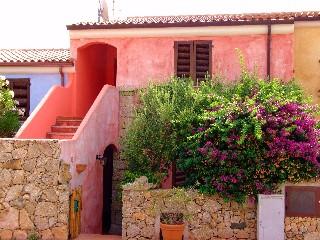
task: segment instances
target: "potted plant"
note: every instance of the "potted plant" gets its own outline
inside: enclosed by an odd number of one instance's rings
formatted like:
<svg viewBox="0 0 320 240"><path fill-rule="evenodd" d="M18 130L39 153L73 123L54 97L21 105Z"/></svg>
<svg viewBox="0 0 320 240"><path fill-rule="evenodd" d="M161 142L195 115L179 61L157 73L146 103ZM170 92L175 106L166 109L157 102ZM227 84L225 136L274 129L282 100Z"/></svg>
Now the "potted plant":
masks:
<svg viewBox="0 0 320 240"><path fill-rule="evenodd" d="M168 212L166 213L161 213L160 218L160 227L162 234L164 240L181 240L183 236L184 228L183 214L180 212Z"/></svg>

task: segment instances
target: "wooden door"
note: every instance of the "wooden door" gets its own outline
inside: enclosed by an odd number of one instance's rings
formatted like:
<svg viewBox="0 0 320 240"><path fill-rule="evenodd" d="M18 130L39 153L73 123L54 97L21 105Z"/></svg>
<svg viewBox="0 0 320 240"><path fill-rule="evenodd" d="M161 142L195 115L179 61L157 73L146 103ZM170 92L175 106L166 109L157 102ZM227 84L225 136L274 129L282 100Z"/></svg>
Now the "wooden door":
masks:
<svg viewBox="0 0 320 240"><path fill-rule="evenodd" d="M81 187L75 188L72 192L70 199L70 235L71 239L73 239L79 236L81 229L81 217L82 203L81 196L82 194Z"/></svg>

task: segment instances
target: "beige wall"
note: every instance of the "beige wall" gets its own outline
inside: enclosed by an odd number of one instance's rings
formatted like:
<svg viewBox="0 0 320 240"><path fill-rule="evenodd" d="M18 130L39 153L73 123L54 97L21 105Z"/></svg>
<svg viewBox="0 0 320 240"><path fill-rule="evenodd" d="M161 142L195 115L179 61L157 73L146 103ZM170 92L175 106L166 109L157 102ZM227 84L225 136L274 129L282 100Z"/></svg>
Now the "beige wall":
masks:
<svg viewBox="0 0 320 240"><path fill-rule="evenodd" d="M294 61L295 77L302 85L302 86L308 95L312 95L313 102L320 104L320 92L318 92L320 89L320 28L320 24L314 24L312 25L296 25L294 33Z"/></svg>

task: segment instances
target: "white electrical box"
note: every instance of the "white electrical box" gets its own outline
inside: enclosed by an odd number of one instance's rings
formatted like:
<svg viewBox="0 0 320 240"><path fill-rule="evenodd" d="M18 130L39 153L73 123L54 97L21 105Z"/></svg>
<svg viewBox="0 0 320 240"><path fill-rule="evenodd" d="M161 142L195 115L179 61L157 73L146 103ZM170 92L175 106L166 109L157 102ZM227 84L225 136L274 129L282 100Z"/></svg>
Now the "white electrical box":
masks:
<svg viewBox="0 0 320 240"><path fill-rule="evenodd" d="M257 229L257 240L284 240L285 238L284 222L285 218L285 200L284 195L258 195L258 207L257 212L258 210Z"/></svg>

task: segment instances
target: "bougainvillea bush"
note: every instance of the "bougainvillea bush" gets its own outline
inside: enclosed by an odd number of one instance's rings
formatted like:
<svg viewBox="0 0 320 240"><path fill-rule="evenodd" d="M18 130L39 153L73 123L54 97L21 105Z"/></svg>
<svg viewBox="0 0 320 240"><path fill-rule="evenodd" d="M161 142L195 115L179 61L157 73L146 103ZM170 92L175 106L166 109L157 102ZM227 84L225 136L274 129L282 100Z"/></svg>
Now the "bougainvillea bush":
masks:
<svg viewBox="0 0 320 240"><path fill-rule="evenodd" d="M225 198L243 202L247 196L255 196L260 193L268 194L274 192L280 184L287 181L296 182L308 180L318 175L319 169L318 157L320 148L319 141L320 136L316 120L313 115L317 109L307 104L307 100L303 96L302 90L293 82L285 83L277 79L267 81L258 79L255 75L243 71L240 81L231 85L224 84L220 90L211 92L211 100L208 108L203 113L186 142L179 159L179 166L187 173L187 185L195 187L206 193L218 193Z"/></svg>
<svg viewBox="0 0 320 240"><path fill-rule="evenodd" d="M280 184L288 181L295 182L306 181L317 176L319 172L318 154L320 149L318 123L314 116L317 111L317 107L309 105L300 87L293 82L284 82L278 79L263 80L243 68L240 79L229 84L223 81L209 79L196 88L192 86L192 81L184 79L174 79L163 85L149 87L141 92L141 104L137 111L136 117L132 124L124 141L123 157L128 161L129 168L126 173L125 182L132 181L137 177L144 175L148 177L151 182L158 183L163 180L172 162L176 161L178 167L186 173L186 186L198 189L202 192L210 194L218 194L227 199L242 202L249 196L255 196L260 193L275 193Z"/></svg>

